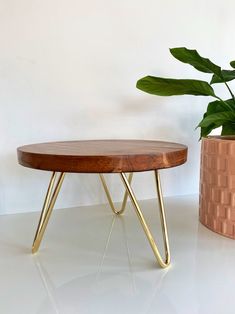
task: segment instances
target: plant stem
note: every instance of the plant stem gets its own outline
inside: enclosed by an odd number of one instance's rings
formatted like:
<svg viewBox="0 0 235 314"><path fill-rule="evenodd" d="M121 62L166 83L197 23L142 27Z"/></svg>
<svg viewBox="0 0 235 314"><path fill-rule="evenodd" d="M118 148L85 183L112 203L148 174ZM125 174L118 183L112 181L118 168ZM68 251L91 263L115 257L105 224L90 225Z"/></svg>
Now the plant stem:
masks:
<svg viewBox="0 0 235 314"><path fill-rule="evenodd" d="M228 82L224 82L230 93L232 97L234 102L235 102L235 98L234 95L231 90L228 84L226 83Z"/></svg>
<svg viewBox="0 0 235 314"><path fill-rule="evenodd" d="M231 96L235 104L235 99L234 95L229 86L223 77L222 70L221 72L221 77L227 88L228 89Z"/></svg>

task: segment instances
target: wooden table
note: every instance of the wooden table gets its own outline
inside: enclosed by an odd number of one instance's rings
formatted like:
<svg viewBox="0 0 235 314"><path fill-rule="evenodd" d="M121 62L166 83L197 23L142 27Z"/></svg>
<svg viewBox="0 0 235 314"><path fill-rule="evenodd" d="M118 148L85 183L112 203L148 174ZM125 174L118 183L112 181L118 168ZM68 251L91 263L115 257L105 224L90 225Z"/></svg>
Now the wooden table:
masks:
<svg viewBox="0 0 235 314"><path fill-rule="evenodd" d="M132 203L155 256L161 267L167 267L170 263L170 255L165 213L164 208L160 182L159 169L169 168L177 166L186 162L187 156L187 147L182 144L158 141L136 140L92 140L88 141L73 141L42 143L23 146L17 149L19 163L26 167L49 171L53 171L46 195L42 211L32 247L32 252L35 253L39 247L48 222L62 184L65 174L69 172L76 173L98 173L105 191L107 198L112 210L116 214L121 214L124 212L128 195ZM130 183L134 172L149 171L154 170L155 175L158 199L159 200L160 216L162 228L165 253L165 259L162 258L141 210ZM104 173L119 173L125 188L125 193L120 211L116 209L110 194L104 177ZM129 173L128 178L126 173Z"/></svg>

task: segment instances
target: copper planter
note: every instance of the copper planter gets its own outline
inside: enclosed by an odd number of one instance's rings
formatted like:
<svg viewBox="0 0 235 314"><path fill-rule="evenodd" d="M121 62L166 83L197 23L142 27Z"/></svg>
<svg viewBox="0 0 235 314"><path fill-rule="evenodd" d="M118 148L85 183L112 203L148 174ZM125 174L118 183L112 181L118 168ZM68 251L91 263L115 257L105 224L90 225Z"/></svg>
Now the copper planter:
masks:
<svg viewBox="0 0 235 314"><path fill-rule="evenodd" d="M213 231L230 238L235 239L235 136L213 136L202 139L201 148L201 160L200 183L200 201L199 218L201 223Z"/></svg>

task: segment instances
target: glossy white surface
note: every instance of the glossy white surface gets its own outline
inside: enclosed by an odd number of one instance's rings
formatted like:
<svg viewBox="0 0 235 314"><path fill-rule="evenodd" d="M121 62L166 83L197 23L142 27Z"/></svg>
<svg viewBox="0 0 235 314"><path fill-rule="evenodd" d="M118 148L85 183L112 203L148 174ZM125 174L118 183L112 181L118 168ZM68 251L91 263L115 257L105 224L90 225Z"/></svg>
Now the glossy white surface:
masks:
<svg viewBox="0 0 235 314"><path fill-rule="evenodd" d="M39 213L34 213L0 216L0 314L47 314L51 313L68 314L80 313L85 314L101 313L144 314L150 313L179 314L223 314L234 314L235 302L234 297L235 275L235 241L220 236L208 230L198 223L197 197L181 197L167 198L165 202L166 206L172 259L172 266L165 270L159 268L155 263L154 257L136 216L130 205L123 217L114 217L108 206L95 206L58 210L53 213L38 255L30 255L30 247L38 219ZM154 200L142 202L146 216L159 242L158 217Z"/></svg>

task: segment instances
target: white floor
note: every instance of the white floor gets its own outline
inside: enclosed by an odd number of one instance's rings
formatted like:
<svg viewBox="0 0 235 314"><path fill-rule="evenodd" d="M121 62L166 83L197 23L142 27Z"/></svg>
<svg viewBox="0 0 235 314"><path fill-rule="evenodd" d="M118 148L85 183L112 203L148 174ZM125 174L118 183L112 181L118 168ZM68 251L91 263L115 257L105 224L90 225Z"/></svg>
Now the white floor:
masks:
<svg viewBox="0 0 235 314"><path fill-rule="evenodd" d="M108 206L98 206L58 210L53 213L39 253L33 257L30 253L30 247L38 219L39 213L0 216L0 314L44 314L51 313L70 314L74 313L85 314L101 313L126 314L132 313L139 314L155 313L172 314L176 313L181 314L230 314L235 313L235 241L220 236L210 231L198 223L198 212L197 197L166 198L167 215L172 259L172 266L164 271L156 265L152 252L134 212L129 204L125 215L121 217L114 217ZM154 200L142 202L145 214L158 240L160 235L158 217Z"/></svg>

